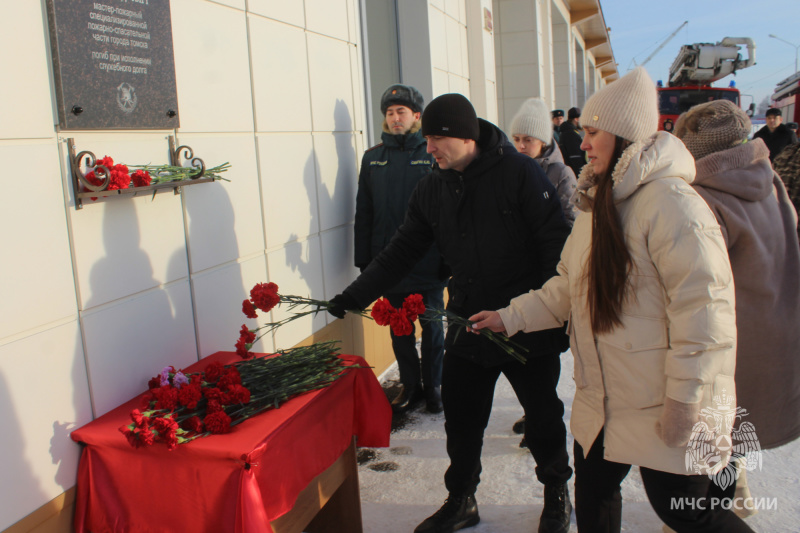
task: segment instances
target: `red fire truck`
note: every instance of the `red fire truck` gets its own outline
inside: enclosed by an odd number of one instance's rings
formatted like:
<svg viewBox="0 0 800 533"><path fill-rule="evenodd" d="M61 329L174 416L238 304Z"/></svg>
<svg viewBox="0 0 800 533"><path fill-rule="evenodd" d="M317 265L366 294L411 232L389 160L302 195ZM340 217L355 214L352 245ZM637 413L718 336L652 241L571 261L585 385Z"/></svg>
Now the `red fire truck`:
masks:
<svg viewBox="0 0 800 533"><path fill-rule="evenodd" d="M695 105L717 99L728 99L741 107L741 96L733 81L726 87L712 87L712 83L738 71L755 64L755 45L752 39L727 37L715 44L707 43L698 43L682 46L678 55L670 68L670 76L666 88L660 80L658 86L660 115L659 130L672 131L679 115ZM739 47L743 45L747 47L748 55L747 59L742 59ZM750 104L750 115L755 108L755 103Z"/></svg>
<svg viewBox="0 0 800 533"><path fill-rule="evenodd" d="M773 107L781 109L783 122L786 123L791 122L800 123L800 92L800 71L778 83L772 95Z"/></svg>

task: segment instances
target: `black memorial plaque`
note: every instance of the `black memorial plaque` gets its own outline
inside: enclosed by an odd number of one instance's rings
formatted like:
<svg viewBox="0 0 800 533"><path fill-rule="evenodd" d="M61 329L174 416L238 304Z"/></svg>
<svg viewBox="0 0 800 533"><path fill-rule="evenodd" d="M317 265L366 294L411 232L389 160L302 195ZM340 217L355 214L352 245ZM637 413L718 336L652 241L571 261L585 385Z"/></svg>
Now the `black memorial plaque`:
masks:
<svg viewBox="0 0 800 533"><path fill-rule="evenodd" d="M169 0L47 0L50 36L54 67L60 127L64 129L170 129L178 127L179 123Z"/></svg>

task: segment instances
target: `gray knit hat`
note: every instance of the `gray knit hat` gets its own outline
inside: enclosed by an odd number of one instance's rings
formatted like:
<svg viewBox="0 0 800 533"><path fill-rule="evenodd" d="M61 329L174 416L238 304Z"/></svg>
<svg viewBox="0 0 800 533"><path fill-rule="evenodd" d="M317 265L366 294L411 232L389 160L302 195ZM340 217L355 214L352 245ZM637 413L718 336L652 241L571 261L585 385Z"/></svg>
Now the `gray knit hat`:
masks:
<svg viewBox="0 0 800 533"><path fill-rule="evenodd" d="M633 142L643 141L657 132L659 115L657 93L655 85L643 67L637 67L621 78L604 87L590 97L583 109L581 117L581 125L606 131Z"/></svg>
<svg viewBox="0 0 800 533"><path fill-rule="evenodd" d="M721 99L694 106L688 111L682 114L676 122L674 134L681 139L694 158L698 160L712 153L728 149L741 143L748 138L751 130L751 120L744 111L730 101Z"/></svg>
<svg viewBox="0 0 800 533"><path fill-rule="evenodd" d="M547 106L541 98L529 98L523 104L511 121L510 132L513 135L526 135L537 139L541 141L546 145L550 145L552 141L553 130L551 117Z"/></svg>

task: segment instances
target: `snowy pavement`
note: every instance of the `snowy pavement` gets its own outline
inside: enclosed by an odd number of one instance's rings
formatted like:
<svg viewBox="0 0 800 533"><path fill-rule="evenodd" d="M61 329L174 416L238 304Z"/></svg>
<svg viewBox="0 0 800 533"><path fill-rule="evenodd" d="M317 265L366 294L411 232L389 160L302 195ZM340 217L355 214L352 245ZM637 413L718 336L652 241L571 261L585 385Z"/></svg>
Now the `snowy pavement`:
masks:
<svg viewBox="0 0 800 533"><path fill-rule="evenodd" d="M444 416L426 413L423 406L409 413L391 435L391 448L374 449L375 457L360 463L359 467L364 533L411 533L419 523L438 509L447 496L443 483L443 475L449 463L445 449ZM519 448L521 437L512 432L512 425L521 416L522 411L508 382L501 376L496 388L492 414L484 439L482 480L476 495L481 521L477 526L463 531L473 533L503 533L536 532L543 504L542 487L535 478L533 459L527 449ZM761 511L746 521L758 533L788 533L800 531L800 439L780 448L764 452L762 470L747 473L753 498L774 499L774 508ZM633 468L623 485L622 531L641 533L661 533L662 525L649 505L637 468ZM558 391L565 404L565 420L568 424L575 389L572 377L572 355L568 352L562 355L562 373ZM397 380L396 370L391 370L383 377L387 384ZM570 532L577 532L573 514ZM572 456L572 434L567 447ZM572 501L574 492L571 478L570 493Z"/></svg>

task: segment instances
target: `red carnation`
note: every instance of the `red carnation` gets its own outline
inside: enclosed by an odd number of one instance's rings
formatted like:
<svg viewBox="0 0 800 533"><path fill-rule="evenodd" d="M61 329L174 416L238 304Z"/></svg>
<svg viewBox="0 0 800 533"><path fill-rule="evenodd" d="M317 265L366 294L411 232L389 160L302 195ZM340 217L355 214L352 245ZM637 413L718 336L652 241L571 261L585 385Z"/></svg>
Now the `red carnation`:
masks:
<svg viewBox="0 0 800 533"><path fill-rule="evenodd" d="M419 294L411 294L405 298L402 308L411 323L418 319L416 318L425 312L425 306L423 302L423 297Z"/></svg>
<svg viewBox="0 0 800 533"><path fill-rule="evenodd" d="M253 318L254 319L258 317L256 310L252 302L248 299L244 299L242 306L242 310L245 315L249 318Z"/></svg>
<svg viewBox="0 0 800 533"><path fill-rule="evenodd" d="M140 401L140 409L143 410L147 410L150 408L150 404L153 399L154 399L154 394L153 396L152 392L146 392L142 397Z"/></svg>
<svg viewBox="0 0 800 533"><path fill-rule="evenodd" d="M113 159L109 156L106 156L96 161L96 166L102 165L103 166L110 170L114 167L114 163Z"/></svg>
<svg viewBox="0 0 800 533"><path fill-rule="evenodd" d="M252 354L248 351L251 346L247 341L246 337L240 337L235 344L236 352L239 356L245 359L251 358Z"/></svg>
<svg viewBox="0 0 800 533"><path fill-rule="evenodd" d="M194 383L190 383L181 387L178 393L178 400L180 404L185 406L190 409L195 409L199 400L203 397L200 386Z"/></svg>
<svg viewBox="0 0 800 533"><path fill-rule="evenodd" d="M206 416L203 421L208 431L214 434L218 434L227 433L230 429L231 418L223 411L221 410Z"/></svg>
<svg viewBox="0 0 800 533"><path fill-rule="evenodd" d="M146 171L140 169L134 172L131 176L135 187L139 187L146 186L150 185L152 179L150 174Z"/></svg>
<svg viewBox="0 0 800 533"><path fill-rule="evenodd" d="M224 403L229 404L247 404L250 400L250 391L241 385L232 385L224 396Z"/></svg>
<svg viewBox="0 0 800 533"><path fill-rule="evenodd" d="M219 400L222 396L223 393L222 390L216 387L209 387L204 389L203 390L203 395L209 400Z"/></svg>
<svg viewBox="0 0 800 533"><path fill-rule="evenodd" d="M128 188L130 183L130 176L127 172L127 168L122 165L117 165L110 173L110 182L107 190L115 190ZM120 169L121 167L124 171Z"/></svg>
<svg viewBox="0 0 800 533"><path fill-rule="evenodd" d="M148 446L153 444L155 440L155 436L149 426L143 428L137 432L141 441L143 445L148 445Z"/></svg>
<svg viewBox="0 0 800 533"><path fill-rule="evenodd" d="M142 446L142 444L138 437L137 433L130 429L129 425L124 425L119 427L119 431L125 436L131 446L138 448Z"/></svg>
<svg viewBox="0 0 800 533"><path fill-rule="evenodd" d="M186 430L192 432L200 433L204 431L202 420L198 416L194 416L182 422L182 427Z"/></svg>
<svg viewBox="0 0 800 533"><path fill-rule="evenodd" d="M232 386L241 384L241 376L238 371L234 368L229 368L225 375L217 382L217 387L222 390L229 390Z"/></svg>
<svg viewBox="0 0 800 533"><path fill-rule="evenodd" d="M391 316L394 314L395 310L386 298L379 298L373 306L371 312L372 317L378 325L383 326L389 325Z"/></svg>
<svg viewBox="0 0 800 533"><path fill-rule="evenodd" d="M154 428L158 432L159 440L163 440L167 445L168 450L174 450L177 446L178 443L177 438L177 434L178 424L171 418L157 418L154 424Z"/></svg>
<svg viewBox="0 0 800 533"><path fill-rule="evenodd" d="M218 399L209 399L206 409L206 413L209 414L217 412L222 410L222 405Z"/></svg>
<svg viewBox="0 0 800 533"><path fill-rule="evenodd" d="M256 336L255 332L251 331L246 325L242 325L240 332L240 336L246 339L246 343L252 343L256 340Z"/></svg>
<svg viewBox="0 0 800 533"><path fill-rule="evenodd" d="M167 385L152 390L157 400L156 405L156 409L164 409L172 411L177 408L178 400L178 390L169 385Z"/></svg>
<svg viewBox="0 0 800 533"><path fill-rule="evenodd" d="M397 336L410 335L413 331L413 325L409 320L405 313L401 311L395 311L390 318L390 324L392 332Z"/></svg>
<svg viewBox="0 0 800 533"><path fill-rule="evenodd" d="M156 376L152 378L151 378L148 383L148 389L154 389L160 387L160 380L161 380L160 376Z"/></svg>
<svg viewBox="0 0 800 533"><path fill-rule="evenodd" d="M277 292L279 287L274 283L270 282L265 284L263 283L257 284L251 289L250 296L255 307L265 312L268 312L280 302L280 298Z"/></svg>
<svg viewBox="0 0 800 533"><path fill-rule="evenodd" d="M225 369L223 364L217 361L209 364L205 369L205 380L210 383L214 382L224 373Z"/></svg>

